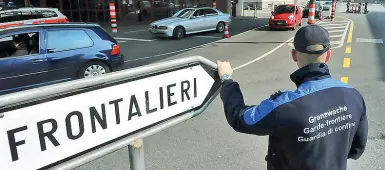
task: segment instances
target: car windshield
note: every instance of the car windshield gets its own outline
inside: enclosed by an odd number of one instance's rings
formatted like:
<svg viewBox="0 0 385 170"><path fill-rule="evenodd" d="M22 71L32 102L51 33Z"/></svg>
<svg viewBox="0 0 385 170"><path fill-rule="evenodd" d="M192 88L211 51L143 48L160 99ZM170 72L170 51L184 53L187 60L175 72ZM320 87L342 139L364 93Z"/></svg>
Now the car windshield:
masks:
<svg viewBox="0 0 385 170"><path fill-rule="evenodd" d="M294 6L290 6L286 5L284 6L279 6L275 9L274 13L278 13L276 14L283 13L290 13L294 12Z"/></svg>
<svg viewBox="0 0 385 170"><path fill-rule="evenodd" d="M180 12L175 14L173 17L186 18L190 16L194 11L193 9L185 9L181 11Z"/></svg>

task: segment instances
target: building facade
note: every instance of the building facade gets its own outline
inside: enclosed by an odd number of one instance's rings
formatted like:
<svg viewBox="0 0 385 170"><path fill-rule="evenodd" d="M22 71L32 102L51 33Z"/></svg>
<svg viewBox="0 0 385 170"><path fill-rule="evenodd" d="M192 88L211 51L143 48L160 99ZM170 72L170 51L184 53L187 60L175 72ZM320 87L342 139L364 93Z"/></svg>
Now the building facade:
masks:
<svg viewBox="0 0 385 170"><path fill-rule="evenodd" d="M109 9L109 3L114 2L116 7L117 19L119 21L132 21L139 20L138 13L141 11L142 20L149 20L153 21L171 16L179 10L184 8L201 6L214 7L224 12L229 13L231 12L231 0L0 0L4 2L12 2L17 6L23 6L46 7L58 8L62 13L68 17L70 21L77 22L110 22Z"/></svg>

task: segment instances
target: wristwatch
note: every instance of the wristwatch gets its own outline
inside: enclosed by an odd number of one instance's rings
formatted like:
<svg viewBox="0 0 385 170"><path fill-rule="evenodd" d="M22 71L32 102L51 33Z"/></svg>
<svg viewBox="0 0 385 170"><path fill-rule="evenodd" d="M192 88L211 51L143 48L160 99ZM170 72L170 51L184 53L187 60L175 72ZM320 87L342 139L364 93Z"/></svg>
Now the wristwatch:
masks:
<svg viewBox="0 0 385 170"><path fill-rule="evenodd" d="M229 74L225 74L221 77L221 81L222 83L226 80L231 79L231 76Z"/></svg>

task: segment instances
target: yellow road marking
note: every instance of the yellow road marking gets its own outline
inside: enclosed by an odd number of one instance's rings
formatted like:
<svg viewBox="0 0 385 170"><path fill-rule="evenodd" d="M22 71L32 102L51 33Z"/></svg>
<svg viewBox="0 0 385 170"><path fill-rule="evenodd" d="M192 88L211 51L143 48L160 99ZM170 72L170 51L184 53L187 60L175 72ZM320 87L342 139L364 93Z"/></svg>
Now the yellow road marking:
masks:
<svg viewBox="0 0 385 170"><path fill-rule="evenodd" d="M350 54L351 52L351 46L346 46L346 48L345 53Z"/></svg>
<svg viewBox="0 0 385 170"><path fill-rule="evenodd" d="M345 68L349 68L350 66L350 58L344 58L343 67Z"/></svg>
<svg viewBox="0 0 385 170"><path fill-rule="evenodd" d="M348 84L348 77L341 77L341 82Z"/></svg>
<svg viewBox="0 0 385 170"><path fill-rule="evenodd" d="M351 24L349 29L348 40L347 38L347 43L352 43L352 39L353 31L354 23L351 19Z"/></svg>
<svg viewBox="0 0 385 170"><path fill-rule="evenodd" d="M349 32L348 36L347 43L352 43L352 38L354 25L354 21L348 18L340 16L337 16L348 20L349 20L351 24L350 25Z"/></svg>

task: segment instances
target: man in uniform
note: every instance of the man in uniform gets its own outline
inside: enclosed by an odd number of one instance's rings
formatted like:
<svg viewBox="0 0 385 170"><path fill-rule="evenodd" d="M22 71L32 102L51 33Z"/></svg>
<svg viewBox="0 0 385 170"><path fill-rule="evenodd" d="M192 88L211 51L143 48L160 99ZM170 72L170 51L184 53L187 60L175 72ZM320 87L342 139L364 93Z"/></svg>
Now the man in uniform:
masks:
<svg viewBox="0 0 385 170"><path fill-rule="evenodd" d="M298 88L294 91L277 92L257 105L245 105L242 93L238 83L231 79L232 71L230 63L218 61L218 73L222 80L221 98L223 102L225 115L230 126L237 132L262 136L269 135L268 153L266 157L268 170L306 170L310 169L325 170L342 170L347 168L347 159L357 159L363 154L367 142L368 126L365 103L361 94L351 86L332 78L327 65L331 55L329 35L328 31L322 27L314 24L303 27L298 30L294 39L294 48L291 53L293 59L300 68L289 76Z"/></svg>

